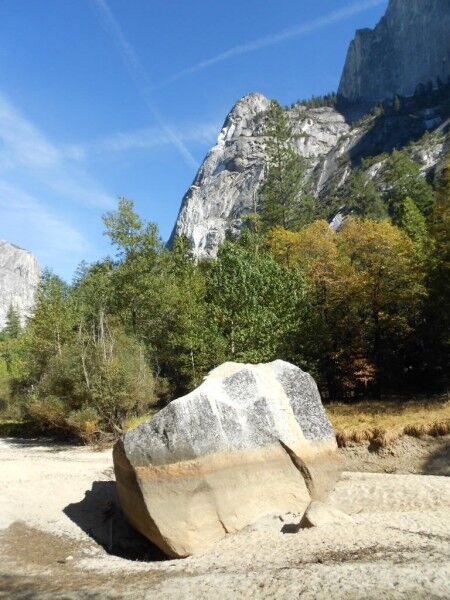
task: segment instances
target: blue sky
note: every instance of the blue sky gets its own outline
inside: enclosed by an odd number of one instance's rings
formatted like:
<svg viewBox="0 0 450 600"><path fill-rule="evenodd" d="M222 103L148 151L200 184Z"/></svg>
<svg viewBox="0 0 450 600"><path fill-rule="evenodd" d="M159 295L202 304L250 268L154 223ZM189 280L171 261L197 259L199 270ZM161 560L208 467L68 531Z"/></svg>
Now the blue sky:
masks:
<svg viewBox="0 0 450 600"><path fill-rule="evenodd" d="M42 265L69 280L81 260L95 261L111 251L103 234L101 215L115 207L119 195L133 199L140 216L159 224L162 239L168 239L182 198L205 154L214 143L227 113L239 98L254 90L285 103L336 90L348 46L357 28L373 27L386 10L388 0L135 0L1 0L0 5L0 237L33 251Z"/></svg>

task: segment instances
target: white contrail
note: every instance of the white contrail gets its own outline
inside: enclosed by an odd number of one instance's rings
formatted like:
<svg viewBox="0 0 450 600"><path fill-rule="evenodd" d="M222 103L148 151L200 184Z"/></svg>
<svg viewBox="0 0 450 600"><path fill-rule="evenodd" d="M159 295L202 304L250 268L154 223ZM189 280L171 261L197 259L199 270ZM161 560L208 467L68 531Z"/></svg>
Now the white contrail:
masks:
<svg viewBox="0 0 450 600"><path fill-rule="evenodd" d="M121 54L125 64L138 89L142 95L147 106L159 126L169 138L172 144L178 151L186 162L191 167L198 167L198 163L180 138L176 133L165 121L150 96L149 91L151 87L150 81L144 68L133 48L124 35L120 26L109 7L106 0L94 0L94 4L98 10L101 20L106 29L111 35L117 47Z"/></svg>
<svg viewBox="0 0 450 600"><path fill-rule="evenodd" d="M157 87L163 87L184 77L210 67L216 64L238 56L259 50L266 47L275 45L295 37L299 37L318 30L385 3L387 0L360 0L341 9L335 10L322 17L306 22L298 26L282 30L282 31L239 45L233 47L213 57L203 60L195 65L185 69L165 80Z"/></svg>

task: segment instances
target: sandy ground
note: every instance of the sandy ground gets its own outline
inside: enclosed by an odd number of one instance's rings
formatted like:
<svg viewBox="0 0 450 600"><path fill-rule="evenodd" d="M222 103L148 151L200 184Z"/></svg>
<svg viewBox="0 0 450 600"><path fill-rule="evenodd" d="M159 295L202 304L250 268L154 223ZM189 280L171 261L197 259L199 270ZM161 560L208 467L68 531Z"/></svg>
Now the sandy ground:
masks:
<svg viewBox="0 0 450 600"><path fill-rule="evenodd" d="M233 599L246 598L377 599L450 598L450 477L410 474L423 472L445 472L448 467L449 436L437 440L405 440L380 455L360 445L342 450L348 467L329 500L329 504L351 515L352 522L291 532L300 516L271 517L235 535L228 536L208 554L178 561L163 560L159 552L128 528L117 508L110 451L100 452L69 446L59 446L37 440L0 440L0 474L2 485L0 497L0 598L41 599L156 598ZM349 472L356 469L378 470L383 473ZM409 474L392 474L401 470Z"/></svg>

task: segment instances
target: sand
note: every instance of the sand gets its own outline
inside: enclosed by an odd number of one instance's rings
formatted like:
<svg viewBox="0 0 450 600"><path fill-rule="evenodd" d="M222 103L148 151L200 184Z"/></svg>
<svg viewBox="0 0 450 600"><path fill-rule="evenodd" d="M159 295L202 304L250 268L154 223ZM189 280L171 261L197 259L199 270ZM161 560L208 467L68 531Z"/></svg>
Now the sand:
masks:
<svg viewBox="0 0 450 600"><path fill-rule="evenodd" d="M201 598L219 600L242 598L343 598L347 599L404 598L450 598L450 479L442 476L359 472L345 472L329 500L329 504L351 516L351 521L293 532L301 515L272 516L235 535L228 536L206 554L182 560L159 560L161 555L126 527L117 508L110 451L96 452L87 448L57 445L36 440L0 440L0 475L2 483L0 498L0 598L38 599L157 598ZM355 466L355 454L362 462L363 450L346 450L350 465ZM374 456L368 460L374 470Z"/></svg>

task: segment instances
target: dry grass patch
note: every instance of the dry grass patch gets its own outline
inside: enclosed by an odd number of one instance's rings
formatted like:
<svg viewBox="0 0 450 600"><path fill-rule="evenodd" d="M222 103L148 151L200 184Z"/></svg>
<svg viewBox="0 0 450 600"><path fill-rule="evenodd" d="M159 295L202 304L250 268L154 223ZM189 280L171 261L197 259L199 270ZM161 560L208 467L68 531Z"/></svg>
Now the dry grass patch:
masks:
<svg viewBox="0 0 450 600"><path fill-rule="evenodd" d="M373 442L381 446L388 446L400 437L406 435L417 437L424 435L438 436L450 433L450 402L447 396L430 400L410 400L368 401L351 404L336 403L326 406L326 412L335 430L338 446L345 446L350 442L362 443L366 441Z"/></svg>

